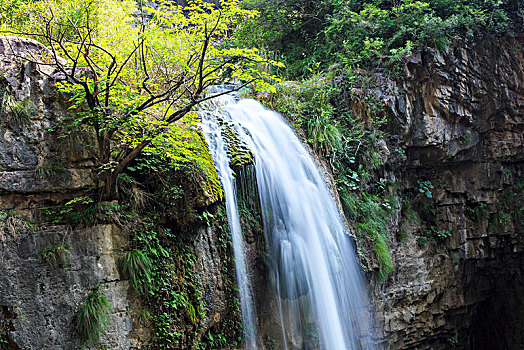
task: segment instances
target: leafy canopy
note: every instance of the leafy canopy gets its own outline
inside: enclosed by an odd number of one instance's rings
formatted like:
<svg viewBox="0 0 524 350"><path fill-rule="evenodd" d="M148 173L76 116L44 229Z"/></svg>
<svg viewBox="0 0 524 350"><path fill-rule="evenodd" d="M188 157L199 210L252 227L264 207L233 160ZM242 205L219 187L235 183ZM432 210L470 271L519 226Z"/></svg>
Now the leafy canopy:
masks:
<svg viewBox="0 0 524 350"><path fill-rule="evenodd" d="M237 0L223 0L219 7L199 0L191 1L185 9L169 1L161 2L157 8L138 6L135 1L95 0L89 2L60 0L20 1L10 0L19 16L4 16L6 20L2 27L3 31L35 39L45 44L49 51L43 57L32 60L55 67L64 79L58 84L61 91L70 95L74 112L58 127L64 136L83 128L94 129L98 139L94 151L98 160L101 179L105 184L107 196L113 196L118 175L135 157L143 151L164 156L177 164L188 162L203 163L202 147L194 146L195 106L217 95L205 94L209 86L226 82L238 83L238 87L250 85L256 90L273 91L272 83L278 81L277 77L268 73L266 66L283 66L276 61L263 59L256 48L237 48L229 45L231 35L240 20L254 19L257 12L240 8Z"/></svg>
<svg viewBox="0 0 524 350"><path fill-rule="evenodd" d="M243 0L243 7L260 10L261 16L244 20L236 38L238 45L263 47L279 56L282 61L288 63L287 74L293 76L305 76L335 63L353 66L358 65L366 68L396 64L405 53L409 53L414 48L432 48L443 49L454 39L470 39L482 32L497 34L522 32L524 25L524 2L517 0L330 0L319 1L297 0Z"/></svg>

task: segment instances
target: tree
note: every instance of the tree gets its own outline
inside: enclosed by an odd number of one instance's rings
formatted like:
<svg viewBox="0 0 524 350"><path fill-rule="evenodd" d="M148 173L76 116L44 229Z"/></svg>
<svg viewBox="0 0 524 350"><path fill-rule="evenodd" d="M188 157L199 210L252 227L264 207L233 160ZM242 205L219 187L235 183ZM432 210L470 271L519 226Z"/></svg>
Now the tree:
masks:
<svg viewBox="0 0 524 350"><path fill-rule="evenodd" d="M191 1L188 7L183 8L166 1L156 8L147 8L140 2L137 9L135 1L95 0L91 2L59 0L42 0L19 6L20 16L11 16L19 21L4 26L5 32L36 39L49 49L42 57L22 57L27 60L32 60L39 66L48 65L56 69L64 79L58 84L60 90L70 95L74 112L60 126L63 136L83 127L94 129L97 139L96 159L99 169L99 194L102 199L116 199L118 175L142 152L168 140L184 141L184 135L176 135L178 123L184 118L191 118L195 107L203 102L250 85L263 90L271 89L270 83L278 79L263 69L265 65L282 65L274 61L265 60L253 49L240 49L228 46L228 39L238 20L255 16L257 12L242 10L238 5L238 0L224 0L219 7L199 0ZM239 83L232 90L210 94L206 92L209 87L226 81Z"/></svg>

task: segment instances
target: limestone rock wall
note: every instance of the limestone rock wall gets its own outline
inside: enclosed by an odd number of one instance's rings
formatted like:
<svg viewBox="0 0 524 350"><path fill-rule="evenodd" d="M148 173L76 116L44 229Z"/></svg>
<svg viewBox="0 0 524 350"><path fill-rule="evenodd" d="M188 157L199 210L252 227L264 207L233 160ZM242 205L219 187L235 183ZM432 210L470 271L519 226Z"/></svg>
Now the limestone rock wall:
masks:
<svg viewBox="0 0 524 350"><path fill-rule="evenodd" d="M0 248L2 258L0 262L0 304L3 310L0 316L4 324L2 339L12 341L14 349L78 349L84 342L75 331L74 320L79 308L90 289L98 286L101 293L105 294L112 305L112 312L110 326L100 345L113 349L128 349L134 345L131 334L132 328L132 320L130 314L130 304L127 298L128 282L120 279L116 265L116 260L122 253L126 237L112 225L101 225L81 230L70 230L64 227L48 227L34 232L29 230L18 230L4 239ZM40 250L57 243L63 243L72 247L63 267L54 267L45 262L38 254Z"/></svg>
<svg viewBox="0 0 524 350"><path fill-rule="evenodd" d="M460 44L445 53L432 52L416 53L406 61L404 82L383 81L382 97L387 104L390 118L387 145L389 157L383 176L400 184L420 219L411 224L401 213L393 220L390 234L395 270L386 282L372 281L371 287L382 346L391 349L520 349L524 348L524 183L524 38L503 39L486 37L469 44ZM430 199L420 192L428 183L432 185Z"/></svg>
<svg viewBox="0 0 524 350"><path fill-rule="evenodd" d="M16 102L26 101L26 117L16 119L9 107L0 111L0 229L0 348L15 349L79 349L84 343L74 327L74 319L87 293L96 287L107 296L112 305L111 325L100 345L113 349L129 349L135 345L128 295L128 282L120 278L116 264L127 245L128 237L113 225L98 225L88 228L75 230L67 226L47 224L36 226L35 222L48 210L58 203L82 195L82 191L95 186L95 173L90 148L95 146L95 138L87 132L60 139L48 129L57 124L67 112L67 99L58 93L54 84L59 77L49 68L25 61L21 57L37 59L44 48L34 41L11 37L0 37L0 88ZM38 252L57 244L69 246L69 254L60 266L52 267Z"/></svg>

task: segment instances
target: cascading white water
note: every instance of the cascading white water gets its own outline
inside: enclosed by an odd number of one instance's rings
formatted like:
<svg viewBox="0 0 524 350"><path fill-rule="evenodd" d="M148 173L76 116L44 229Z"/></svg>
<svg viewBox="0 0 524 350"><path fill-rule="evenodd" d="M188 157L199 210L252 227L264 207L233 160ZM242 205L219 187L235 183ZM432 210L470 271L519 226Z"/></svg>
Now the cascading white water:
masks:
<svg viewBox="0 0 524 350"><path fill-rule="evenodd" d="M241 100L224 107L221 118L234 126L240 138L254 154L256 175L262 211L273 288L277 294L284 347L294 349L307 349L318 347L328 350L369 349L374 347L363 338L369 336L370 324L367 314L367 300L364 284L352 244L336 206L313 160L299 140L280 115L265 108L255 100ZM236 197L228 187L234 186L231 170L228 166L225 145L219 140L218 123L205 117L204 132L209 142L225 190L229 218L230 207L236 205ZM241 295L243 318L253 319L253 309L244 305L248 299L251 304L250 290L242 291L248 278L239 275L246 273L243 254L238 256L235 248ZM238 222L238 211L232 208L230 219L233 238L237 235L233 230ZM317 331L318 335L317 346L311 343ZM255 340L247 346L254 346Z"/></svg>
<svg viewBox="0 0 524 350"><path fill-rule="evenodd" d="M240 302L246 346L248 350L256 349L256 328L254 307L249 277L247 272L243 238L239 217L235 181L232 170L229 165L229 158L227 152L227 146L220 128L213 115L219 111L209 111L206 113L203 112L202 128L217 170L224 192L228 222L231 233L235 260L236 274L240 297ZM228 95L221 98L223 103L232 102L232 98Z"/></svg>

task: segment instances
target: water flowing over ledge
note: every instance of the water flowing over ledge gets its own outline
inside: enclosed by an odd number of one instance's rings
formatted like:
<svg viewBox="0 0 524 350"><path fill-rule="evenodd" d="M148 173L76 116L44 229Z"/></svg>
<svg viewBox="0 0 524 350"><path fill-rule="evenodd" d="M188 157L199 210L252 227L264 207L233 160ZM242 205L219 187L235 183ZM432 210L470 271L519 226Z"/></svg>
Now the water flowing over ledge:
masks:
<svg viewBox="0 0 524 350"><path fill-rule="evenodd" d="M278 312L282 330L283 349L319 348L328 350L337 349L372 349L368 313L368 305L364 282L352 243L333 200L313 160L292 130L280 115L267 109L255 100L241 100L237 102L229 97L220 103L224 106L213 113L203 113L203 129L224 189L235 255L246 342L246 349L257 349L257 340L255 318L256 313L246 265L238 213L234 175L229 165L227 144L222 135L220 123L226 122L234 129L239 138L253 152L258 190L262 213L271 285L278 298ZM317 340L310 334L318 334Z"/></svg>

